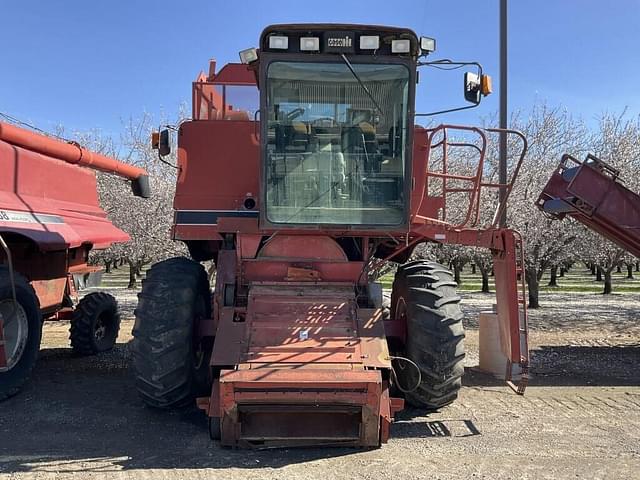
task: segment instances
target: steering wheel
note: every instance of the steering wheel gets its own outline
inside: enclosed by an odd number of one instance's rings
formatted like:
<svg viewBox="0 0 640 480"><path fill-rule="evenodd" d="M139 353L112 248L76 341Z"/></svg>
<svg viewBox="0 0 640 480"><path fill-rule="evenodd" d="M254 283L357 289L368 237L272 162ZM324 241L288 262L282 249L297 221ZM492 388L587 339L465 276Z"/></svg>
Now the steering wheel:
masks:
<svg viewBox="0 0 640 480"><path fill-rule="evenodd" d="M304 108L299 107L286 114L288 122L289 121L291 121L300 116L304 114L305 110Z"/></svg>

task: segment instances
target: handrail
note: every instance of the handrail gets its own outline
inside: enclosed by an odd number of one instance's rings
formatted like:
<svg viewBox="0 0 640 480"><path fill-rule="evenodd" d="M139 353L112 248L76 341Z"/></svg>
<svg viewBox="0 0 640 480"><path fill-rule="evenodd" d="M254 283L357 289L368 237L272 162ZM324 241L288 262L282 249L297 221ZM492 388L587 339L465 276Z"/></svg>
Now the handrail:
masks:
<svg viewBox="0 0 640 480"><path fill-rule="evenodd" d="M469 193L469 203L466 214L462 222L452 227L457 228L468 226L474 227L479 223L481 194L482 188L506 188L504 201L499 203L492 219L491 226L496 227L498 220L506 207L506 203L510 195L527 151L528 145L526 138L521 132L511 129L489 128L483 128L462 125L444 124L427 130L426 157L427 172L425 172L426 180L422 186L420 194L420 200L412 220L418 216L428 192L430 177L442 180L442 221L447 222L447 194L452 193ZM488 145L487 133L502 133L518 136L521 142L521 148L519 157L508 183L499 183L483 180L485 159ZM449 173L449 147L473 148L479 156L474 175L465 175L453 173ZM475 133L478 137L478 143L449 140L449 130L455 130ZM442 164L441 171L429 171L431 154L438 149L442 149ZM450 187L448 181L453 180L471 183L468 188L463 186Z"/></svg>

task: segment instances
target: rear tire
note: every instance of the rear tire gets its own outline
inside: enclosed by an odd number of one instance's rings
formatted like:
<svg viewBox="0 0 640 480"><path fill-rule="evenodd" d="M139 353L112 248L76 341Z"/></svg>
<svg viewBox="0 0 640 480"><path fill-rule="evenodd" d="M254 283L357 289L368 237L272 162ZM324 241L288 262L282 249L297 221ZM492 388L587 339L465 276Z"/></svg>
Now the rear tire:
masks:
<svg viewBox="0 0 640 480"><path fill-rule="evenodd" d="M405 317L407 328L407 337L404 349L399 355L407 357L419 367L421 376L421 384L413 391L405 393L405 398L412 406L430 409L438 409L452 403L457 397L464 371L464 330L462 322L463 317L459 304L461 299L456 293L456 285L451 272L438 263L420 260L408 263L399 267L394 280L392 294L391 311L395 318ZM394 365L400 385L406 389L411 389L418 381L417 371L408 362L396 361Z"/></svg>
<svg viewBox="0 0 640 480"><path fill-rule="evenodd" d="M42 331L42 317L40 311L39 301L30 283L20 274L14 272L16 299L19 305L19 310L15 314L9 271L6 267L0 265L0 313L3 317L6 353L8 357L9 369L5 371L0 371L0 401L16 394L28 379L36 363L40 346Z"/></svg>
<svg viewBox="0 0 640 480"><path fill-rule="evenodd" d="M120 329L120 318L116 299L111 295L101 292L96 292L87 295L79 302L74 311L71 322L70 333L71 346L76 355L92 355L111 350L115 344Z"/></svg>
<svg viewBox="0 0 640 480"><path fill-rule="evenodd" d="M146 404L153 407L162 408L182 407L192 403L197 396L210 393L209 359L212 345L211 341L195 344L195 330L199 319L211 317L211 295L206 273L202 265L184 257L179 257L160 262L152 266L143 282L135 315L132 346L134 371L137 390Z"/></svg>

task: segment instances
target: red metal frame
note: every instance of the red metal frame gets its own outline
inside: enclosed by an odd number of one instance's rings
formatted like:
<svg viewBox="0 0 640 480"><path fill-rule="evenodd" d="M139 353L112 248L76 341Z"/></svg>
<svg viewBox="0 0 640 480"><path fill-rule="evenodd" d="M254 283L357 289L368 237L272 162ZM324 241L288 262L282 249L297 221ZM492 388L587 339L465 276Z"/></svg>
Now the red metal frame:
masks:
<svg viewBox="0 0 640 480"><path fill-rule="evenodd" d="M572 156L565 154L538 199L537 206L546 213L560 219L568 215L617 244L634 255L640 257L640 196L623 186L619 179L619 171L592 155L588 155L585 161L581 162Z"/></svg>

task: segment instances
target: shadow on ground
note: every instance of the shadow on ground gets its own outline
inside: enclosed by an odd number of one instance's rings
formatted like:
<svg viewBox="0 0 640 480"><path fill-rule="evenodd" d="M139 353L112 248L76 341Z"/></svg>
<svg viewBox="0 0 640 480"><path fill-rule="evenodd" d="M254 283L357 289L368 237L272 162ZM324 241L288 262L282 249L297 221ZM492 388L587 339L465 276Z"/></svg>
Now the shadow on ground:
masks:
<svg viewBox="0 0 640 480"><path fill-rule="evenodd" d="M541 346L531 351L530 356L530 376L529 385L534 386L640 386L640 344L630 344L628 345L606 346ZM463 382L464 386L501 386L503 382L474 368L466 368Z"/></svg>
<svg viewBox="0 0 640 480"><path fill-rule="evenodd" d="M629 294L614 294L610 295L592 294L555 293L540 299L541 308L528 310L529 324L530 329L537 332L554 331L569 332L576 329L583 331L603 331L626 334L640 331L640 308L638 310L637 295ZM460 292L462 299L461 307L465 315L464 321L465 327L478 328L479 313L489 311L495 302L495 293L483 294L468 292Z"/></svg>

